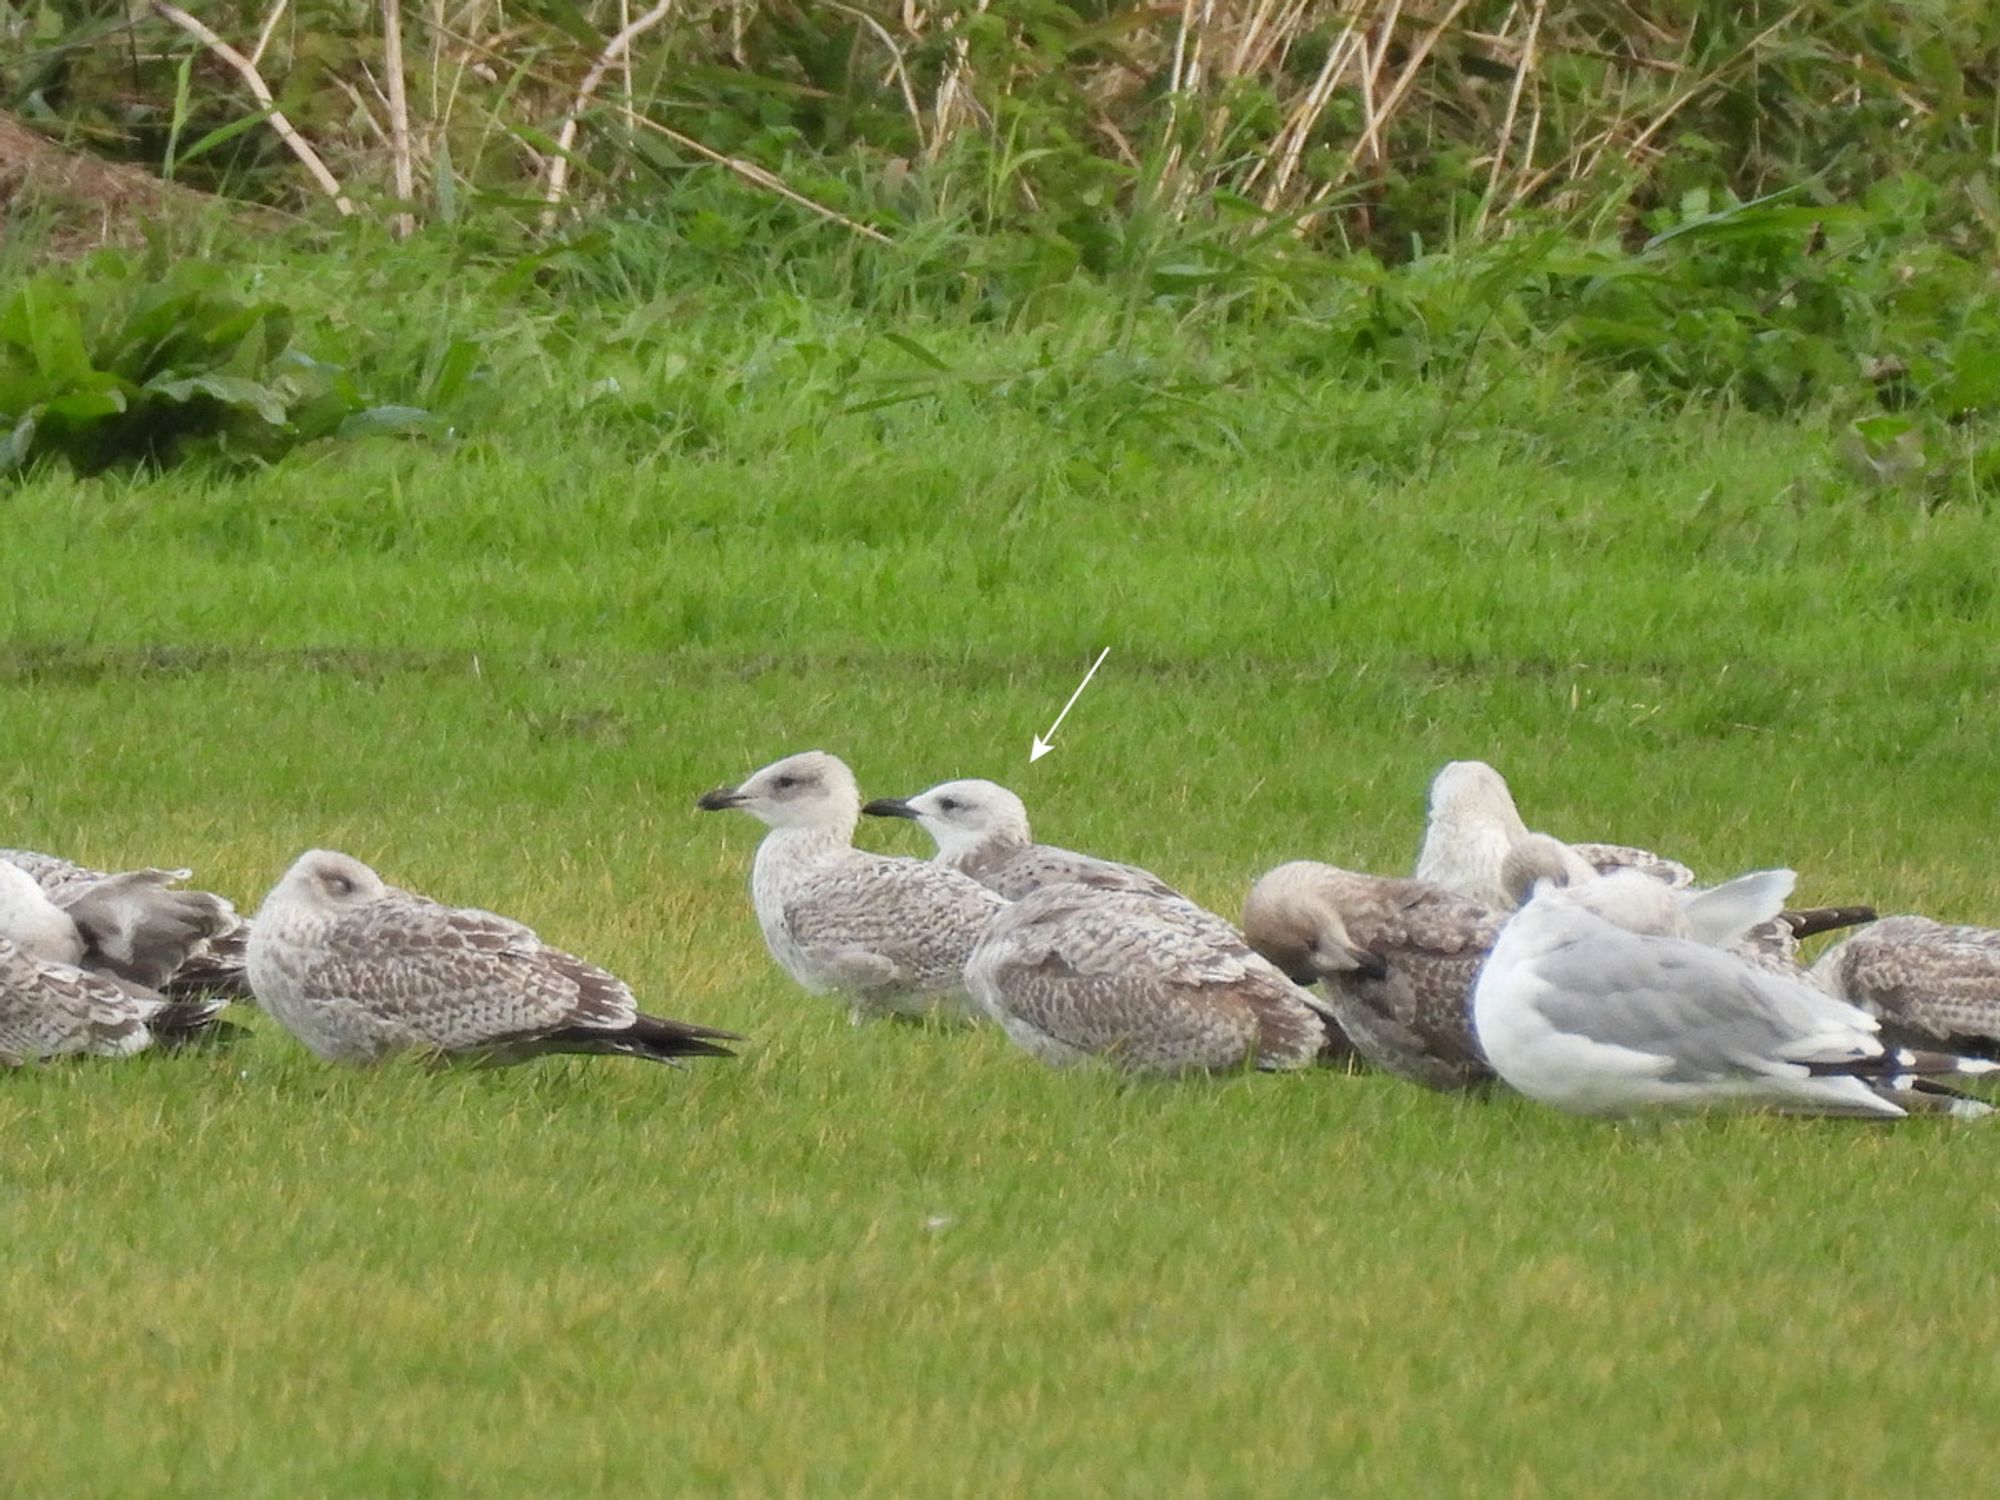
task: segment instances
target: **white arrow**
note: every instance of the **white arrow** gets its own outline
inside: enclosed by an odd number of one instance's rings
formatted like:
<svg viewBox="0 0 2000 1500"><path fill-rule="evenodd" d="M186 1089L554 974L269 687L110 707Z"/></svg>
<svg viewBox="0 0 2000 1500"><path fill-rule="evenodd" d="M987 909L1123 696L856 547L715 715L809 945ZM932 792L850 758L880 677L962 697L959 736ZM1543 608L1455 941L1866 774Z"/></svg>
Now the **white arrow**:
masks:
<svg viewBox="0 0 2000 1500"><path fill-rule="evenodd" d="M1077 688L1056 718L1045 736L1034 736L1029 760L1033 763L1052 750L1053 746L1050 742L1061 723L1082 693L1108 654L1108 647L1103 649Z"/></svg>

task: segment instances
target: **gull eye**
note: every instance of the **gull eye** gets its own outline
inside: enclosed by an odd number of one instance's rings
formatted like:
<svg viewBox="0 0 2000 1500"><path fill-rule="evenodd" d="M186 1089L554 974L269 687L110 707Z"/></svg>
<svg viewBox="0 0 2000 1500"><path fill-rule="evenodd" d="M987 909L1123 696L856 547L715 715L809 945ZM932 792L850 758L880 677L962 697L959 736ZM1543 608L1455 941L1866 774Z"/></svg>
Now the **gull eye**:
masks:
<svg viewBox="0 0 2000 1500"><path fill-rule="evenodd" d="M351 895L355 889L355 882L349 877L338 873L328 872L322 876L322 882L330 894L337 896Z"/></svg>
<svg viewBox="0 0 2000 1500"><path fill-rule="evenodd" d="M799 784L799 778L789 774L776 777L772 784L774 790L787 790Z"/></svg>
<svg viewBox="0 0 2000 1500"><path fill-rule="evenodd" d="M959 810L965 805L957 799L947 797L939 800L938 807L941 812L951 813Z"/></svg>

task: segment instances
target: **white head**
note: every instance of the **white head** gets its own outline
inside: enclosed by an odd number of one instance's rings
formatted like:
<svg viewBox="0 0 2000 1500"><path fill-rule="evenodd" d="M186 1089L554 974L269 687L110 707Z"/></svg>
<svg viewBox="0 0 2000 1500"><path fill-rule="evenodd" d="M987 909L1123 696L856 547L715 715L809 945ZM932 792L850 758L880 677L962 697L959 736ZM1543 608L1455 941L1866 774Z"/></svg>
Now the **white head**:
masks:
<svg viewBox="0 0 2000 1500"><path fill-rule="evenodd" d="M85 942L74 921L50 900L32 875L5 860L0 860L0 936L17 944L28 956L50 962L74 965L84 956Z"/></svg>
<svg viewBox="0 0 2000 1500"><path fill-rule="evenodd" d="M1482 761L1456 761L1446 764L1434 778L1430 788L1429 815L1432 822L1460 822L1497 823L1516 836L1526 831L1507 783L1496 769Z"/></svg>
<svg viewBox="0 0 2000 1500"><path fill-rule="evenodd" d="M995 843L1012 848L1026 846L1033 841L1025 807L1018 795L988 780L970 779L943 783L907 800L888 798L868 802L861 811L869 815L913 818L936 840L940 856L947 861L969 855Z"/></svg>
<svg viewBox="0 0 2000 1500"><path fill-rule="evenodd" d="M1561 885L1548 880L1537 885L1533 892L1533 902L1551 901L1578 907L1628 932L1656 936L1687 936L1687 924L1675 892L1657 879L1636 870L1622 869Z"/></svg>
<svg viewBox="0 0 2000 1500"><path fill-rule="evenodd" d="M702 810L716 811L734 808L747 811L773 829L803 829L826 830L852 835L861 807L858 787L852 772L840 759L819 750L794 754L759 770L738 785L721 787L702 795L696 806Z"/></svg>
<svg viewBox="0 0 2000 1500"><path fill-rule="evenodd" d="M1241 927L1250 946L1301 985L1310 985L1320 980L1345 973L1381 980L1387 972L1381 957L1359 946L1348 933L1339 905L1356 878L1336 868L1310 861L1295 861L1272 869L1255 883L1246 899Z"/></svg>
<svg viewBox="0 0 2000 1500"><path fill-rule="evenodd" d="M314 849L302 854L265 898L256 921L263 922L275 913L320 915L331 918L367 905L381 897L388 889L378 874L360 861L336 851Z"/></svg>

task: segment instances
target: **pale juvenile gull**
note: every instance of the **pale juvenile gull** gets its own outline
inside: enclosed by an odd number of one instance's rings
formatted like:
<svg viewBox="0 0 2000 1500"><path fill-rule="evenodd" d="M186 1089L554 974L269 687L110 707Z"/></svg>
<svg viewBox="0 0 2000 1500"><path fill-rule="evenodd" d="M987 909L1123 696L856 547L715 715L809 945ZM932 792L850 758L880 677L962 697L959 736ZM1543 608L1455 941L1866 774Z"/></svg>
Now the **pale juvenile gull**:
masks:
<svg viewBox="0 0 2000 1500"><path fill-rule="evenodd" d="M1731 1108L1895 1119L1944 1096L1952 1113L1985 1113L1985 1106L1952 1096L1934 1077L1991 1072L1995 1063L1884 1046L1876 1019L1799 978L1764 970L1728 951L1687 937L1637 930L1686 916L1660 904L1658 883L1637 872L1623 871L1568 887L1545 881L1503 929L1474 988L1473 1017L1479 1043L1502 1081L1545 1104L1580 1114L1623 1116L1658 1110ZM1716 909L1743 928L1777 915L1794 879L1788 870L1745 877Z"/></svg>
<svg viewBox="0 0 2000 1500"><path fill-rule="evenodd" d="M1513 846L1530 835L1504 778L1491 766L1481 761L1454 761L1442 768L1432 782L1426 831L1414 876L1495 907L1507 907L1510 898L1502 878L1502 865ZM1641 849L1612 844L1560 844L1571 878L1633 867L1673 887L1693 884L1693 874L1685 865Z"/></svg>
<svg viewBox="0 0 2000 1500"><path fill-rule="evenodd" d="M964 965L987 921L1007 900L969 876L928 861L874 854L851 846L862 803L850 768L826 752L808 750L762 768L739 785L706 792L696 804L704 810L742 809L768 825L753 862L750 894L769 952L788 975L814 994L835 993L848 1001L854 1019L935 1015L962 1020L976 1018L965 980Z"/></svg>
<svg viewBox="0 0 2000 1500"><path fill-rule="evenodd" d="M1916 914L1887 917L1829 949L1812 968L1813 978L1830 993L1879 1017L1890 1031L1988 1057L2000 1057L2000 930L1978 926L1945 924Z"/></svg>
<svg viewBox="0 0 2000 1500"><path fill-rule="evenodd" d="M71 958L81 947L73 922L49 901L37 882L21 868L0 860L0 1065L13 1066L71 1055L122 1056L142 1051L154 1043L184 1040L214 1031L225 998L173 1002L132 982L78 968Z"/></svg>
<svg viewBox="0 0 2000 1500"><path fill-rule="evenodd" d="M1097 890L1077 885L1050 885L1031 892L993 917L965 969L973 996L1018 1045L1045 1063L1061 1067L1095 1057L1130 1073L1165 1074L1255 1067L1269 1071L1308 1066L1328 1048L1328 1029L1314 998L1296 986L1226 926L1190 904L1137 892Z"/></svg>
<svg viewBox="0 0 2000 1500"><path fill-rule="evenodd" d="M1259 879L1246 897L1242 926L1249 944L1301 986L1323 981L1322 993L1340 1028L1363 1058L1384 1071L1430 1088L1449 1091L1479 1087L1493 1078L1472 1030L1471 999L1473 983L1508 914L1428 882L1367 875L1308 860L1280 865Z"/></svg>
<svg viewBox="0 0 2000 1500"><path fill-rule="evenodd" d="M1622 885L1621 925L1655 935L1683 937L1731 951L1759 967L1796 978L1805 973L1796 960L1802 938L1875 920L1876 912L1868 906L1836 906L1769 911L1777 880L1775 872L1760 872L1705 889L1668 885L1656 879L1649 885ZM1571 849L1549 836L1532 832L1514 843L1502 865L1502 882L1509 909L1525 904L1540 881L1573 886L1600 878L1595 870L1578 873Z"/></svg>
<svg viewBox="0 0 2000 1500"><path fill-rule="evenodd" d="M243 967L248 925L225 898L207 891L175 888L191 874L186 870L145 869L111 873L90 869L59 857L25 850L0 849L0 861L26 872L75 925L85 945L75 962L88 970L110 974L170 995L216 992L248 995Z"/></svg>
<svg viewBox="0 0 2000 1500"><path fill-rule="evenodd" d="M1124 890L1176 899L1179 893L1146 870L1033 841L1025 806L1014 792L988 780L969 779L946 782L908 799L875 799L861 809L868 816L912 818L937 842L936 864L965 873L1011 901L1050 884L1078 884L1101 890Z"/></svg>
<svg viewBox="0 0 2000 1500"><path fill-rule="evenodd" d="M663 1062L691 1056L730 1056L717 1042L740 1039L730 1032L642 1014L628 986L603 969L543 943L529 927L485 910L451 907L387 885L368 866L344 854L317 849L302 856L265 898L251 929L248 972L260 1004L310 1050L328 1060L366 1065L405 1050L493 1063L515 1062L546 1053L610 1053Z"/></svg>

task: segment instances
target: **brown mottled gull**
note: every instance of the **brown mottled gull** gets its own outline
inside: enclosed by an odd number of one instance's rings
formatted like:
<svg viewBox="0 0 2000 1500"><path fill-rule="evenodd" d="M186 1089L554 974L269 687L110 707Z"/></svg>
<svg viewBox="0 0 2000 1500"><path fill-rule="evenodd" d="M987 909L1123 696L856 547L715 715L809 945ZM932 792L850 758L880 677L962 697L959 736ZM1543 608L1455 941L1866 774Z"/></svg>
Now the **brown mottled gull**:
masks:
<svg viewBox="0 0 2000 1500"><path fill-rule="evenodd" d="M718 1041L739 1039L733 1033L643 1014L627 986L602 968L542 943L530 928L485 910L450 907L387 885L369 867L344 854L316 849L303 855L263 901L249 940L249 976L264 1008L312 1052L329 1060L366 1065L406 1049L504 1064L547 1053L609 1053L665 1062L688 1056L729 1056Z"/></svg>
<svg viewBox="0 0 2000 1500"><path fill-rule="evenodd" d="M1414 876L1493 906L1506 907L1511 899L1502 878L1502 866L1513 845L1530 836L1504 778L1491 766L1478 760L1449 762L1434 778L1430 791L1428 821ZM1687 866L1645 850L1605 843L1565 844L1555 841L1565 853L1566 866L1573 877L1633 867L1674 888L1691 885L1694 876Z"/></svg>
<svg viewBox="0 0 2000 1500"><path fill-rule="evenodd" d="M85 943L76 963L87 969L113 975L169 995L217 992L248 995L243 963L248 926L227 900L211 892L176 888L190 871L149 869L110 873L90 869L59 857L25 850L0 849L0 861L27 872L56 906L68 914Z"/></svg>
<svg viewBox="0 0 2000 1500"><path fill-rule="evenodd" d="M73 923L51 903L35 880L19 867L0 860L0 1065L14 1066L71 1055L124 1056L144 1050L156 1041L180 1040L211 1032L226 1001L219 998L183 1002L171 1001L132 982L79 968L71 959L82 947Z"/></svg>
<svg viewBox="0 0 2000 1500"><path fill-rule="evenodd" d="M709 791L696 804L704 810L742 809L768 825L753 862L750 894L769 952L789 975L813 994L837 993L848 1001L854 1018L939 1016L964 1020L976 1018L965 980L964 965L987 921L1007 901L971 877L930 862L857 850L851 842L862 804L853 775L846 765L826 752L810 751L785 758L756 772L739 785Z"/></svg>
<svg viewBox="0 0 2000 1500"><path fill-rule="evenodd" d="M1061 1066L1096 1058L1133 1073L1166 1074L1254 1067L1275 1071L1307 1066L1327 1048L1328 1028L1315 1001L1216 919L1187 903L1130 891L1103 891L1077 885L1050 885L1030 893L994 916L967 964L966 976L976 999L1018 1045L1045 1063Z"/></svg>
<svg viewBox="0 0 2000 1500"><path fill-rule="evenodd" d="M1830 993L1879 1017L1891 1029L1982 1056L2000 1057L2000 930L1978 926L1945 924L1916 914L1887 917L1829 949L1812 968L1812 977Z"/></svg>
<svg viewBox="0 0 2000 1500"><path fill-rule="evenodd" d="M1446 1091L1478 1087L1494 1077L1474 1037L1470 1008L1473 983L1508 914L1425 881L1365 875L1308 860L1274 868L1255 883L1244 905L1243 929L1249 944L1302 986L1321 981L1329 1009L1358 1052L1375 1067L1421 1085Z"/></svg>
<svg viewBox="0 0 2000 1500"><path fill-rule="evenodd" d="M871 800L861 809L865 815L914 819L938 844L936 863L970 876L1013 901L1048 884L1079 884L1102 890L1128 890L1171 899L1179 894L1159 878L1142 869L1034 841L1024 805L1015 793L989 780L970 779L946 782L907 800L890 798Z"/></svg>

